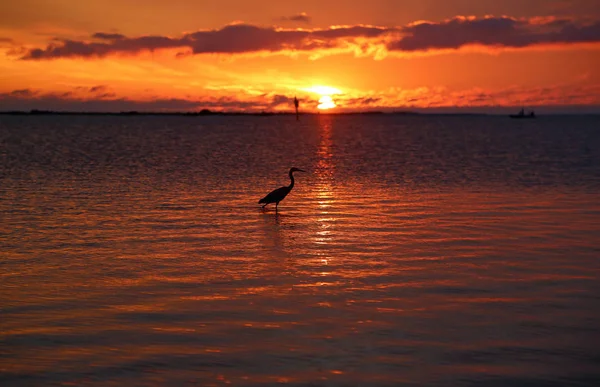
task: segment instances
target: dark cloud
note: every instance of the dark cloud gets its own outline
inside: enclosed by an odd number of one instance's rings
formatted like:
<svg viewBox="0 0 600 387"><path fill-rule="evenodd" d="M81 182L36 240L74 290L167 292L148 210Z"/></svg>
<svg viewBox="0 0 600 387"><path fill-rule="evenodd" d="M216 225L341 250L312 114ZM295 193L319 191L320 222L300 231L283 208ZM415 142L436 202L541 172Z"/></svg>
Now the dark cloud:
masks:
<svg viewBox="0 0 600 387"><path fill-rule="evenodd" d="M301 47L303 39L308 36L309 32L304 31L284 30L280 31L270 28L265 28L242 24L227 26L217 31L202 31L191 34L186 37L192 49L195 54L208 53L238 53L262 51L278 51L288 47Z"/></svg>
<svg viewBox="0 0 600 387"><path fill-rule="evenodd" d="M113 99L117 98L117 94L113 92L107 92L105 93L104 93L96 95L96 98L101 99Z"/></svg>
<svg viewBox="0 0 600 387"><path fill-rule="evenodd" d="M107 91L109 89L108 86L104 85L97 85L95 86L90 86L92 87L86 86L79 86L75 87L75 90L81 92L95 94L93 93L103 92Z"/></svg>
<svg viewBox="0 0 600 387"><path fill-rule="evenodd" d="M155 99L148 101L136 101L123 98L109 99L93 99L87 100L75 99L53 94L44 95L34 99L21 100L8 98L6 94L0 94L0 101L2 104L2 110L8 111L13 110L29 111L35 109L41 110L62 111L101 112L142 111L164 111L179 110L184 111L196 109L203 106L199 102L182 99L173 98L167 99Z"/></svg>
<svg viewBox="0 0 600 387"><path fill-rule="evenodd" d="M365 107L376 106L382 102L382 98L376 97L360 97L358 98L350 98L343 100L343 104L345 105L357 107ZM342 103L342 101L339 102Z"/></svg>
<svg viewBox="0 0 600 387"><path fill-rule="evenodd" d="M265 98L270 99L269 107L270 109L281 108L288 108L289 110L293 109L294 103L294 96L289 96L285 95L277 94L269 96L270 95L266 94L262 96ZM315 99L304 98L299 96L295 96L303 107L306 104L314 104L315 107L318 103Z"/></svg>
<svg viewBox="0 0 600 387"><path fill-rule="evenodd" d="M103 85L97 85L99 86L94 86L88 89L92 93L102 92L107 90L108 89L107 86Z"/></svg>
<svg viewBox="0 0 600 387"><path fill-rule="evenodd" d="M27 53L27 49L23 47L13 39L12 38L0 36L0 47L3 48L8 49L6 53L10 56L21 56Z"/></svg>
<svg viewBox="0 0 600 387"><path fill-rule="evenodd" d="M209 97L203 98L166 98L156 97L149 100L135 100L127 98L118 97L115 93L109 92L81 98L81 91L89 91L95 88L77 87L72 91L43 93L39 91L28 89L16 90L6 93L0 93L0 110L5 111L27 111L35 109L40 110L63 111L102 112L137 111L143 112L154 111L192 111L204 109L239 111L261 111L270 109L282 103L284 96L276 95L272 97L265 96L256 100L248 101L226 96L213 98Z"/></svg>
<svg viewBox="0 0 600 387"><path fill-rule="evenodd" d="M135 53L146 50L155 50L169 48L189 48L193 54L222 53L232 54L265 51L274 52L284 50L297 50L308 51L323 48L330 48L335 47L338 39L350 40L362 37L369 38L381 37L387 34L392 30L385 28L362 26L340 27L326 29L304 30L290 30L260 27L246 24L235 24L226 26L217 30L199 31L185 35L179 38L172 38L164 36L147 36L128 38L118 34L95 33L92 37L104 39L105 42L65 40L58 40L50 44L45 48L38 48L30 50L22 59L34 60L67 57L101 57L114 53Z"/></svg>
<svg viewBox="0 0 600 387"><path fill-rule="evenodd" d="M457 49L468 44L476 44L488 46L511 47L523 47L541 44L556 43L565 43L600 42L600 22L583 25L577 24L573 21L568 19L530 20L524 20L507 17L492 17L480 19L458 17L441 23L427 22L407 26L401 29L402 36L395 41L388 44L388 50L407 51L420 51L434 49Z"/></svg>
<svg viewBox="0 0 600 387"><path fill-rule="evenodd" d="M334 27L328 29L314 30L311 32L311 36L320 39L332 39L355 38L361 37L362 38L376 38L398 31L396 28L388 28L358 25L356 26Z"/></svg>
<svg viewBox="0 0 600 387"><path fill-rule="evenodd" d="M570 19L545 18L519 19L503 16L499 17L473 18L458 17L441 22L425 22L394 28L357 25L308 30L262 27L246 24L229 25L220 29L198 31L178 37L156 36L127 37L121 34L97 32L87 41L54 39L47 47L31 49L22 55L22 59L33 60L73 57L101 57L111 54L127 54L171 48L180 49L176 57L198 54L236 54L260 52L299 51L309 51L347 47L347 43L357 43L364 50L374 43L386 44L389 51L408 52L438 49L457 49L466 45L475 44L491 47L524 47L542 44L566 44L590 42L600 42L600 21L594 21L583 24Z"/></svg>
<svg viewBox="0 0 600 387"><path fill-rule="evenodd" d="M44 49L32 49L21 59L48 59L66 57L102 57L112 53L134 53L146 50L153 50L166 48L179 47L185 45L184 43L167 37L157 36L142 36L144 37L118 39L105 43L76 41L72 40L63 40L52 43Z"/></svg>
<svg viewBox="0 0 600 387"><path fill-rule="evenodd" d="M29 59L33 60L38 59L44 59L66 57L78 57L101 56L105 55L110 52L108 44L87 43L68 40L66 40L59 43L52 43L44 49L40 49L38 48L30 50L22 59Z"/></svg>
<svg viewBox="0 0 600 387"><path fill-rule="evenodd" d="M375 105L381 102L382 99L380 98L368 97L369 98L364 98L361 100L359 102L360 105Z"/></svg>
<svg viewBox="0 0 600 387"><path fill-rule="evenodd" d="M309 24L311 23L312 19L307 13L303 12L302 13L290 16L285 16L280 18L281 21L285 21L298 22Z"/></svg>
<svg viewBox="0 0 600 387"><path fill-rule="evenodd" d="M183 39L192 50L194 54L213 53L239 53L263 51L275 52L287 49L307 51L323 48L330 48L336 45L335 39L352 39L360 37L368 37L373 38L387 34L389 30L385 28L357 26L310 30L283 30L271 28L266 28L245 24L228 25L220 30L208 31L201 31L186 35Z"/></svg>
<svg viewBox="0 0 600 387"><path fill-rule="evenodd" d="M170 98L157 98L147 101L137 101L124 98L114 98L114 94L112 99L102 99L98 96L92 99L77 99L72 92L52 93L33 93L29 95L15 95L14 92L8 93L0 94L0 102L3 110L30 110L34 109L60 111L81 111L98 112L141 111L187 110L192 110L202 106L198 101L193 101L184 99Z"/></svg>
<svg viewBox="0 0 600 387"><path fill-rule="evenodd" d="M322 29L284 29L272 27L262 27L246 24L232 24L219 29L195 31L178 37L158 36L129 37L116 33L95 32L88 40L55 39L44 48L37 48L26 51L22 59L35 60L68 57L101 57L111 54L127 54L171 48L179 49L176 56L217 53L224 54L235 54L261 52L277 52L286 50L303 51L348 47L347 43L358 43L363 50L373 43L386 44L388 51L410 52L437 49L457 49L465 45L474 44L493 47L524 47L549 43L566 44L586 42L600 42L600 21L579 22L566 18L542 18L520 19L503 16L482 18L458 17L441 22L422 22L399 27L381 27L360 25L333 27ZM286 18L295 21L309 20L308 14L300 14Z"/></svg>
<svg viewBox="0 0 600 387"><path fill-rule="evenodd" d="M13 97L24 98L33 97L36 93L36 91L29 89L17 89L19 90L14 90L7 94Z"/></svg>
<svg viewBox="0 0 600 387"><path fill-rule="evenodd" d="M107 33L99 32L92 35L93 39L94 38L113 41L114 40L118 40L126 38L126 36L121 34L113 33Z"/></svg>
<svg viewBox="0 0 600 387"><path fill-rule="evenodd" d="M272 108L280 106L285 106L285 105L289 106L293 106L293 97L288 97L290 96L276 94L271 97L270 107Z"/></svg>
<svg viewBox="0 0 600 387"><path fill-rule="evenodd" d="M179 98L149 97L143 100L118 97L115 93L85 94L89 87L76 87L72 91L50 92L42 92L38 90L22 89L0 94L0 111L26 111L34 109L60 111L112 112L131 111L198 111L204 109L227 111L247 111L254 112L280 110L293 111L292 96L268 93L247 99L239 99L235 96L207 97L200 98L191 96ZM468 90L451 91L447 90L427 91L422 94L408 98L398 97L397 91L375 97L367 95L355 97L339 96L334 99L342 111L370 111L374 110L389 111L408 107L418 109L427 109L446 108L450 110L465 109L472 111L486 107L491 111L497 111L517 105L536 106L587 106L593 111L598 112L600 89L599 85L567 84L561 86L539 87L512 87L500 90ZM315 109L318 102L314 97L297 95L303 109ZM412 90L421 93L420 89ZM405 90L410 94L411 90Z"/></svg>

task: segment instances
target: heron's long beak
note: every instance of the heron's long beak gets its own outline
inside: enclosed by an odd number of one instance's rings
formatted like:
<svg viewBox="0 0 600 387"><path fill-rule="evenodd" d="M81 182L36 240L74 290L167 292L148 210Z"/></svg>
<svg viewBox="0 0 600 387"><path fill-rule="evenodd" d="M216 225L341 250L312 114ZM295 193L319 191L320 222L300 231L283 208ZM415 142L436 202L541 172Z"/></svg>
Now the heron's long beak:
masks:
<svg viewBox="0 0 600 387"><path fill-rule="evenodd" d="M306 174L306 171L299 169L296 170L300 172L305 172Z"/></svg>

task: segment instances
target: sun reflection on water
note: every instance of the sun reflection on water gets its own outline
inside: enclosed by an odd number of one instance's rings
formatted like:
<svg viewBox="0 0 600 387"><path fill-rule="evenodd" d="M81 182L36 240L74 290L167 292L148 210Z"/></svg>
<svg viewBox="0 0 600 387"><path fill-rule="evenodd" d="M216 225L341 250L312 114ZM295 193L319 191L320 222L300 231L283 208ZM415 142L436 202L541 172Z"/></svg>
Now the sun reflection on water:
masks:
<svg viewBox="0 0 600 387"><path fill-rule="evenodd" d="M316 234L313 239L315 245L317 245L318 262L323 266L320 276L331 274L330 267L327 266L334 261L329 249L334 237L334 218L329 215L334 202L333 185L333 173L335 168L332 157L332 121L331 117L323 116L319 116L319 123L320 141L317 153L318 157L317 166L315 172L317 180L314 193L318 209L316 218L317 226Z"/></svg>

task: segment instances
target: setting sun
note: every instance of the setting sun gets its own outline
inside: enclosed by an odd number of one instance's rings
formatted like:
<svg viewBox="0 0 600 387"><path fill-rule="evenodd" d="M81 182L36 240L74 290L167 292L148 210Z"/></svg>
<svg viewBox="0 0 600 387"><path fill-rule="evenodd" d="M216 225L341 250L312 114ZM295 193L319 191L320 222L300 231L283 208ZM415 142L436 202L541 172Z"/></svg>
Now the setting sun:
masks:
<svg viewBox="0 0 600 387"><path fill-rule="evenodd" d="M328 86L317 85L308 88L302 89L305 91L311 92L319 94L323 96L329 96L343 93L338 89L334 87Z"/></svg>
<svg viewBox="0 0 600 387"><path fill-rule="evenodd" d="M325 110L334 108L337 106L332 97L334 95L338 95L342 94L341 90L334 87L328 86L317 85L307 88L301 90L303 90L321 95L318 101L319 103L317 107L320 110Z"/></svg>
<svg viewBox="0 0 600 387"><path fill-rule="evenodd" d="M318 109L325 110L330 109L336 107L336 105L331 96L327 95L323 95L319 100L319 104L317 107Z"/></svg>

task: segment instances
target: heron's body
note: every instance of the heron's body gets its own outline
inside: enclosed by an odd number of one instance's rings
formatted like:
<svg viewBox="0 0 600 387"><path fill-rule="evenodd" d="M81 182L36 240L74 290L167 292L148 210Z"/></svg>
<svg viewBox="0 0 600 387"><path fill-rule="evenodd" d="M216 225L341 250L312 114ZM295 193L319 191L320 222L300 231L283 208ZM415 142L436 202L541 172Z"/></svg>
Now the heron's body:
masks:
<svg viewBox="0 0 600 387"><path fill-rule="evenodd" d="M291 168L289 172L289 176L291 181L290 185L278 188L274 190L268 194L263 198L259 200L258 204L263 204L263 209L267 205L272 203L276 203L276 212L278 207L279 202L283 200L290 192L294 186L294 179L293 172L299 171L300 172L304 172L303 170L296 168Z"/></svg>

